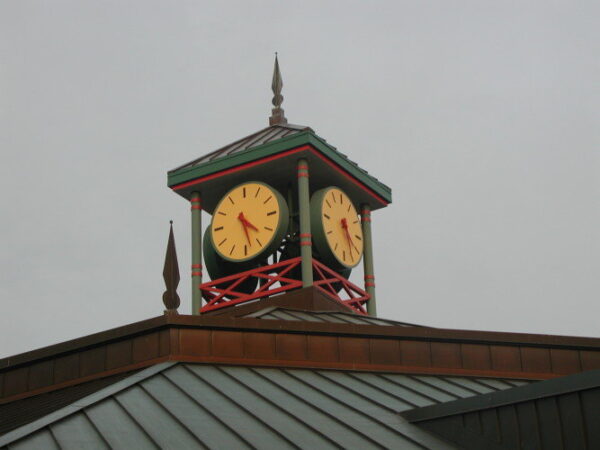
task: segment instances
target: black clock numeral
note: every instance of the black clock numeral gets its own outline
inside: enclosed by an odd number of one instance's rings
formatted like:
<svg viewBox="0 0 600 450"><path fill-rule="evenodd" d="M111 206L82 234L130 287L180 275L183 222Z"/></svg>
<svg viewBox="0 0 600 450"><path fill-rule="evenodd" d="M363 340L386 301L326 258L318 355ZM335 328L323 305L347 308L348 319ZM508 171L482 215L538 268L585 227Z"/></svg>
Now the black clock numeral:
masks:
<svg viewBox="0 0 600 450"><path fill-rule="evenodd" d="M223 230L222 229L225 227L221 226L214 229L215 233L217 231Z"/></svg>
<svg viewBox="0 0 600 450"><path fill-rule="evenodd" d="M344 251L343 249L343 259L345 262L346 258L345 249Z"/></svg>
<svg viewBox="0 0 600 450"><path fill-rule="evenodd" d="M261 187L259 186L256 192L254 197L256 198L258 195L261 189Z"/></svg>
<svg viewBox="0 0 600 450"><path fill-rule="evenodd" d="M328 200L325 200L325 201L327 204L330 209L331 207L331 205Z"/></svg>
<svg viewBox="0 0 600 450"><path fill-rule="evenodd" d="M336 193L332 192L332 198L334 203L337 203L335 196L335 194Z"/></svg>
<svg viewBox="0 0 600 450"><path fill-rule="evenodd" d="M218 211L218 214L221 215L226 216L227 214L221 211Z"/></svg>
<svg viewBox="0 0 600 450"><path fill-rule="evenodd" d="M329 230L331 231L327 231L326 235L327 233L328 235L332 233L333 230Z"/></svg>
<svg viewBox="0 0 600 450"><path fill-rule="evenodd" d="M340 204L343 204L343 197L341 192L340 195Z"/></svg>
<svg viewBox="0 0 600 450"><path fill-rule="evenodd" d="M352 222L354 223L352 224L357 224L358 222L358 220L356 220Z"/></svg>
<svg viewBox="0 0 600 450"><path fill-rule="evenodd" d="M228 198L232 204L236 204L235 203L231 197L232 196L228 196Z"/></svg>
<svg viewBox="0 0 600 450"><path fill-rule="evenodd" d="M272 196L272 195L270 196L262 203L265 204L270 200L271 200Z"/></svg>
<svg viewBox="0 0 600 450"><path fill-rule="evenodd" d="M326 219L330 219L330 216L326 215L328 214L323 214Z"/></svg>
<svg viewBox="0 0 600 450"><path fill-rule="evenodd" d="M274 232L273 228L272 228L265 226L264 225L264 229L265 229L272 232L273 230Z"/></svg>
<svg viewBox="0 0 600 450"><path fill-rule="evenodd" d="M356 235L355 236L358 240L362 240L362 238L360 236Z"/></svg>
<svg viewBox="0 0 600 450"><path fill-rule="evenodd" d="M246 187L243 187L243 198L246 198Z"/></svg>
<svg viewBox="0 0 600 450"><path fill-rule="evenodd" d="M262 247L262 244L258 238L256 238L256 242L257 240L258 245Z"/></svg>
<svg viewBox="0 0 600 450"><path fill-rule="evenodd" d="M244 256L247 256L247 245L244 245Z"/></svg>
<svg viewBox="0 0 600 450"><path fill-rule="evenodd" d="M349 212L351 208L351 204L349 204L347 210L347 212Z"/></svg>
<svg viewBox="0 0 600 450"><path fill-rule="evenodd" d="M267 215L268 216L270 216L276 214L277 211L273 210L275 211L268 212Z"/></svg>
<svg viewBox="0 0 600 450"><path fill-rule="evenodd" d="M235 248L235 244L234 244L229 253L229 255L233 255L232 254Z"/></svg>
<svg viewBox="0 0 600 450"><path fill-rule="evenodd" d="M334 252L336 249L337 251L338 243L336 243L334 248Z"/></svg>
<svg viewBox="0 0 600 450"><path fill-rule="evenodd" d="M226 242L227 238L225 238L217 245L219 246L223 245L222 244Z"/></svg>

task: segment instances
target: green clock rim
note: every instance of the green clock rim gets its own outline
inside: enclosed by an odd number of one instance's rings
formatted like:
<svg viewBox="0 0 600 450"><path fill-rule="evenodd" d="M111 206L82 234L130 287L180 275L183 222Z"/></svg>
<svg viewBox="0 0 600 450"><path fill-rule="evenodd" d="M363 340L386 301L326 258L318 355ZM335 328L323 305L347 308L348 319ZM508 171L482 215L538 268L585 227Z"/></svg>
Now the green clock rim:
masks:
<svg viewBox="0 0 600 450"><path fill-rule="evenodd" d="M310 208L311 230L313 241L316 248L324 263L334 264L344 268L353 269L362 261L362 254L355 264L349 265L340 260L335 254L327 241L326 235L323 222L321 215L322 211L322 205L325 197L328 192L333 189L337 189L344 193L346 197L350 198L343 189L336 186L330 186L314 192L310 200Z"/></svg>
<svg viewBox="0 0 600 450"><path fill-rule="evenodd" d="M278 190L266 183L258 181L248 181L238 184L226 192L218 203L214 210L217 211L223 202L232 191L245 184L258 184L264 186L272 191L278 204L280 210L279 219L276 229L271 239L260 253L243 259L233 259L221 253L215 244L211 232L211 243L214 250L221 258L229 262L238 263L246 262L255 259L259 259L272 254L278 248L286 233L289 225L289 209L287 203L282 195ZM214 213L211 219L210 228L212 229L214 217Z"/></svg>

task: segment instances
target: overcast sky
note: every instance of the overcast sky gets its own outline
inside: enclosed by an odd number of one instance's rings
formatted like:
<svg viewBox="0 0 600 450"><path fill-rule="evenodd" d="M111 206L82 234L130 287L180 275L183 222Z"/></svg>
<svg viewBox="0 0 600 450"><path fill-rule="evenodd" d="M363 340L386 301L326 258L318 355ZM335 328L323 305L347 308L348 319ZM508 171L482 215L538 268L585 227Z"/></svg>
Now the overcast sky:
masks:
<svg viewBox="0 0 600 450"><path fill-rule="evenodd" d="M180 312L190 313L189 246L189 205L166 187L166 171L268 125L273 53L278 50L284 82L284 108L290 122L308 126L393 189L393 204L373 214L378 306L380 316L438 327L600 336L600 3L573 1L324 1L268 2L5 0L0 3L0 301L0 356L6 356L162 314L162 272L169 219L173 219L182 276Z"/></svg>

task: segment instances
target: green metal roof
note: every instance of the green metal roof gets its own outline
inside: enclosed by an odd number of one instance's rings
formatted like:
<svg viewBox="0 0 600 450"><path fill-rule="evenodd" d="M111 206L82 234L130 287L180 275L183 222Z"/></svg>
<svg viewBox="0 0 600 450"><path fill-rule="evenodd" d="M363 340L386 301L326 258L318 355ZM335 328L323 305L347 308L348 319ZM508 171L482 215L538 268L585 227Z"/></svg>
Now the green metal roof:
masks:
<svg viewBox="0 0 600 450"><path fill-rule="evenodd" d="M286 125L274 125L261 130L172 170L168 174L168 186L176 189L180 185L197 179L281 153L308 144L325 158L362 183L386 201L391 203L391 189L336 149L319 136L309 127L284 124Z"/></svg>
<svg viewBox="0 0 600 450"><path fill-rule="evenodd" d="M209 365L170 362L157 365L141 371L0 437L0 448L121 448L125 449L166 448L403 448L445 449L454 447L400 417L399 412L526 384L522 381L440 376L423 376L326 370L267 368Z"/></svg>
<svg viewBox="0 0 600 450"><path fill-rule="evenodd" d="M460 448L478 450L484 448L513 449L528 449L532 448L549 449L600 449L600 370L593 370L535 383L501 392L494 392L478 396L406 411L402 415L412 423L456 443Z"/></svg>

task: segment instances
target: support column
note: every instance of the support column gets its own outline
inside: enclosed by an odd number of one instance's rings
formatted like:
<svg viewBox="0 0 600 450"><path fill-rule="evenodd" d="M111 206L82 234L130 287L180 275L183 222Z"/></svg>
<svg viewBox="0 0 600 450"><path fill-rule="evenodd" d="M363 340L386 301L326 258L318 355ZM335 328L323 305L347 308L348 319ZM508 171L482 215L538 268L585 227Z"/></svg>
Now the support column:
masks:
<svg viewBox="0 0 600 450"><path fill-rule="evenodd" d="M192 298L192 315L199 315L202 299L201 291L199 287L202 282L202 248L201 199L199 192L193 192L191 198L191 214L192 254L191 268Z"/></svg>
<svg viewBox="0 0 600 450"><path fill-rule="evenodd" d="M299 202L298 207L299 213L301 265L303 287L313 286L312 257L312 248L310 222L310 203L308 162L304 159L300 159L297 166L298 188L298 198Z"/></svg>
<svg viewBox="0 0 600 450"><path fill-rule="evenodd" d="M367 313L372 316L377 316L376 304L375 283L373 256L372 238L371 227L371 213L370 206L366 204L362 205L361 220L363 234L364 250L364 258L363 263L364 271L365 291L369 294L370 298L367 304Z"/></svg>

